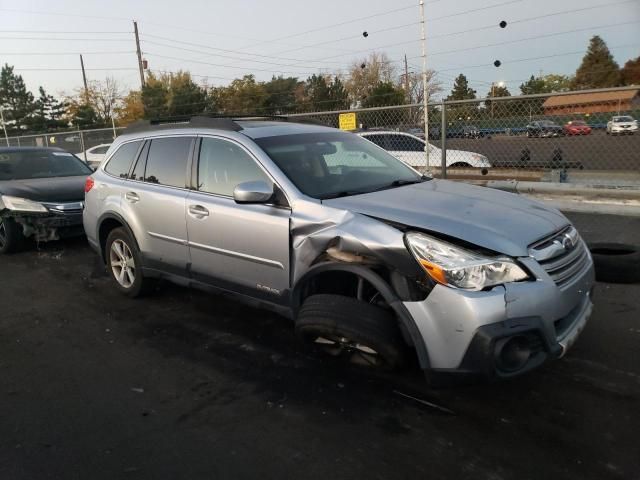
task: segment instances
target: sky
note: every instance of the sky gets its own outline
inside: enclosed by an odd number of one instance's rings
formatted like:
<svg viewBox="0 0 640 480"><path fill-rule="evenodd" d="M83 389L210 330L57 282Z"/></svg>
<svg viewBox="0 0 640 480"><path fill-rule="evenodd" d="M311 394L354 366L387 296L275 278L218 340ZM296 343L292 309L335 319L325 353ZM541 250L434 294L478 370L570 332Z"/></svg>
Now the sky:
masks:
<svg viewBox="0 0 640 480"><path fill-rule="evenodd" d="M401 73L407 55L410 72L420 72L422 67L420 13L417 0L324 0L320 2L285 0L183 0L179 2L143 0L80 1L62 0L0 0L0 63L13 65L34 93L40 85L56 96L83 86L78 54L83 54L88 80L103 80L107 75L116 78L124 89L140 88L132 20L138 21L143 54L151 71L189 70L198 82L210 85L222 85L251 72L260 80L268 80L274 75L297 76L303 79L314 73L341 73L373 51L386 53ZM589 38L596 34L604 38L619 64L640 55L640 0L425 0L427 65L437 72L446 94L458 73L464 73L480 97L486 94L492 82L505 82L511 93L517 93L519 85L533 74L574 73L587 47ZM502 20L508 22L505 29L498 27ZM498 69L493 64L496 59L503 63Z"/></svg>

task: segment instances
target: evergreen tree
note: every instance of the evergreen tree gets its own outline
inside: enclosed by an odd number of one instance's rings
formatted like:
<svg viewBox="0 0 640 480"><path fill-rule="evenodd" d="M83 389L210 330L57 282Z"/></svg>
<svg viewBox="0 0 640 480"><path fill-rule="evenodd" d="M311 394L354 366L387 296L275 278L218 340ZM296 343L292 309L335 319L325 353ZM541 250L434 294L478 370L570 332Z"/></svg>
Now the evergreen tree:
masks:
<svg viewBox="0 0 640 480"><path fill-rule="evenodd" d="M206 90L195 83L188 72L181 72L173 73L164 79L164 83L167 84L168 95L167 100L167 110L169 116L184 116L195 115L204 112L206 108Z"/></svg>
<svg viewBox="0 0 640 480"><path fill-rule="evenodd" d="M597 35L591 38L588 49L579 67L576 72L572 87L577 90L584 89L615 87L621 85L621 79L620 70L612 55L603 39Z"/></svg>
<svg viewBox="0 0 640 480"><path fill-rule="evenodd" d="M0 104L4 111L4 116L7 130L13 133L22 132L30 128L32 122L35 109L36 108L33 96L27 89L22 76L14 74L12 66L5 64L2 68L0 74Z"/></svg>
<svg viewBox="0 0 640 480"><path fill-rule="evenodd" d="M476 99L476 91L469 87L468 80L464 74L461 74L455 79L453 88L450 95L445 100L457 100Z"/></svg>
<svg viewBox="0 0 640 480"><path fill-rule="evenodd" d="M296 96L301 83L297 78L293 77L273 76L269 82L264 83L264 88L266 95L263 108L265 108L269 113L278 114L290 113L296 110Z"/></svg>
<svg viewBox="0 0 640 480"><path fill-rule="evenodd" d="M144 109L144 117L148 119L160 118L168 116L168 110L167 106L169 97L168 85L160 78L156 77L153 73L149 73L146 81L141 93L141 98Z"/></svg>
<svg viewBox="0 0 640 480"><path fill-rule="evenodd" d="M405 103L406 95L404 91L396 86L391 82L381 82L374 87L368 96L365 97L362 102L362 106L366 108L373 107L396 105L400 105Z"/></svg>
<svg viewBox="0 0 640 480"><path fill-rule="evenodd" d="M31 129L37 132L45 132L49 130L54 130L65 125L63 118L65 110L64 104L55 99L54 97L46 92L41 85L39 88L39 97L35 101L35 106L33 118L31 122Z"/></svg>
<svg viewBox="0 0 640 480"><path fill-rule="evenodd" d="M332 110L339 109L344 109L349 108L349 103L348 92L344 84L337 75L335 76L332 83L329 84L329 97L330 101L328 109Z"/></svg>

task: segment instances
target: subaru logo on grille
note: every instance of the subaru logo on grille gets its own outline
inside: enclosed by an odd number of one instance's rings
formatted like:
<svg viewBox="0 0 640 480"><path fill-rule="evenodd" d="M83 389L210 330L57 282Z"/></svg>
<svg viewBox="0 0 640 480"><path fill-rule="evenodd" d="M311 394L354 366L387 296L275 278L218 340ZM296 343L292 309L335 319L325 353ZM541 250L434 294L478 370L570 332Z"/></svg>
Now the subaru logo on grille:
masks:
<svg viewBox="0 0 640 480"><path fill-rule="evenodd" d="M561 239L561 243L564 248L564 249L568 251L573 249L575 245L573 240L572 237L568 234L564 234Z"/></svg>

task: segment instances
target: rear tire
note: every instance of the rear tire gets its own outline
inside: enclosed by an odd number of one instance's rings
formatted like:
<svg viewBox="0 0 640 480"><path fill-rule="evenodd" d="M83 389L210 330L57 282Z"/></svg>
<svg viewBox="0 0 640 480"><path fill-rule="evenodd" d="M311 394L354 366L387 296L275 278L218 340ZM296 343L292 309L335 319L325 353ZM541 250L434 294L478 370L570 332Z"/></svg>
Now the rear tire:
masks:
<svg viewBox="0 0 640 480"><path fill-rule="evenodd" d="M303 344L311 350L333 356L352 364L384 370L392 370L401 366L404 360L405 345L395 318L391 312L354 298L329 294L319 294L308 297L304 302L296 319L296 334Z"/></svg>
<svg viewBox="0 0 640 480"><path fill-rule="evenodd" d="M142 257L135 241L124 228L115 228L108 235L105 247L105 256L108 273L113 281L116 288L122 293L133 298L141 296L149 292L153 286L151 279L145 278L142 272Z"/></svg>
<svg viewBox="0 0 640 480"><path fill-rule="evenodd" d="M0 217L0 254L6 254L18 251L24 243L25 238L20 227L13 219Z"/></svg>

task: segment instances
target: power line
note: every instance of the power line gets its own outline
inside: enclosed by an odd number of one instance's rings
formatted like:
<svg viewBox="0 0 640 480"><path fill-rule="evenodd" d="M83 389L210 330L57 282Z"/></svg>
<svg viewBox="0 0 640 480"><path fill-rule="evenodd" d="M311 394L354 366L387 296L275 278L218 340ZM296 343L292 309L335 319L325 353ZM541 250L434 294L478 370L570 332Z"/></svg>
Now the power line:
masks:
<svg viewBox="0 0 640 480"><path fill-rule="evenodd" d="M0 55L11 56L75 56L80 54L87 55L99 55L134 54L136 51L107 51L93 52L79 51L77 52L22 52L0 53Z"/></svg>
<svg viewBox="0 0 640 480"><path fill-rule="evenodd" d="M44 67L40 67L34 68L28 67L26 68L15 68L15 70L20 71L52 71L50 72L59 71L80 71L82 68L58 68ZM109 67L107 68L85 68L85 70L90 71L118 71L133 70L137 70L137 68L123 67Z"/></svg>
<svg viewBox="0 0 640 480"><path fill-rule="evenodd" d="M286 65L281 63L271 62L264 60L259 60L248 58L243 58L203 51L201 50L196 50L158 42L142 39L142 44L149 44L188 52L202 54L209 56L238 60L256 63L262 63L276 65ZM285 60L304 62L306 60L301 59L287 58ZM260 56L262 57L278 59L282 57ZM331 63L338 63L342 65L342 62L328 62ZM316 67L310 66L306 68L320 68ZM327 62L318 61L316 63L325 63ZM209 47L203 46L203 48L213 48ZM243 55L249 55L248 53ZM244 54L239 52L237 53Z"/></svg>
<svg viewBox="0 0 640 480"><path fill-rule="evenodd" d="M0 39L5 40L34 40L57 41L97 41L104 42L102 41L111 42L130 42L130 39L114 39L110 38L106 39L92 38L70 38L48 37L0 37Z"/></svg>
<svg viewBox="0 0 640 480"><path fill-rule="evenodd" d="M91 19L112 20L130 21L129 18L110 16L101 16L89 15L73 14L57 12L53 12L26 10L6 8L0 8L0 11L4 11L14 13L31 14L35 15L54 16L59 16Z"/></svg>
<svg viewBox="0 0 640 480"><path fill-rule="evenodd" d="M584 50L578 50L580 51L565 52L563 53L541 56L524 58L507 60L503 61L502 64L519 63L533 60L537 60L571 55L580 54L584 54ZM609 47L610 50L617 49L636 47L640 44L626 44L624 45L620 45ZM492 62L491 63L483 64L473 65L462 67L466 69L471 68L479 68L493 66ZM438 72L443 72L455 70L459 70L461 67L455 67L453 68L442 69Z"/></svg>
<svg viewBox="0 0 640 480"><path fill-rule="evenodd" d="M0 30L0 33L35 33L58 34L130 34L133 32L125 31L66 31L44 30Z"/></svg>
<svg viewBox="0 0 640 480"><path fill-rule="evenodd" d="M438 51L430 53L431 56L436 55L440 55L460 52L505 45L526 41L557 36L586 31L590 31L594 29L601 29L627 25L640 23L640 19L637 20L612 24L594 26L583 28L545 34L522 38L513 40L490 44L480 45L458 49L442 51ZM412 59L421 58L420 56L415 56L408 58Z"/></svg>

